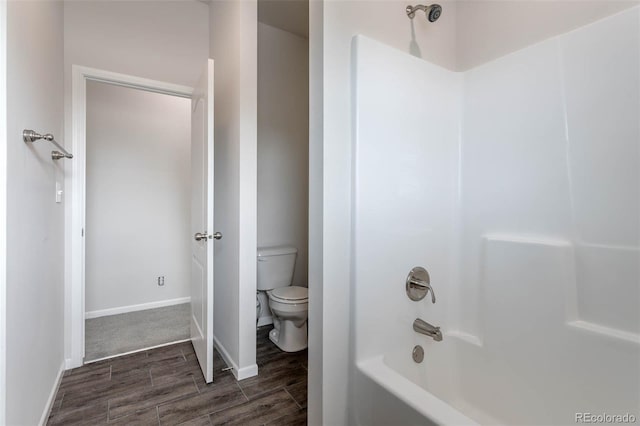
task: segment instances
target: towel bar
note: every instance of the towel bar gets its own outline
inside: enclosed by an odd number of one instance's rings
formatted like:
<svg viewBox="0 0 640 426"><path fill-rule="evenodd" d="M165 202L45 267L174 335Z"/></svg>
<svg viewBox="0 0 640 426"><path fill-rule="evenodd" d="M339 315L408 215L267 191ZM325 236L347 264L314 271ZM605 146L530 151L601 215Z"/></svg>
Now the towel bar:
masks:
<svg viewBox="0 0 640 426"><path fill-rule="evenodd" d="M53 160L58 160L62 158L67 158L72 159L73 155L66 151L55 139L53 135L49 133L45 134L40 134L32 130L26 129L23 132L23 142L34 142L41 139L46 140L50 142L56 146L60 151L54 150L51 154Z"/></svg>

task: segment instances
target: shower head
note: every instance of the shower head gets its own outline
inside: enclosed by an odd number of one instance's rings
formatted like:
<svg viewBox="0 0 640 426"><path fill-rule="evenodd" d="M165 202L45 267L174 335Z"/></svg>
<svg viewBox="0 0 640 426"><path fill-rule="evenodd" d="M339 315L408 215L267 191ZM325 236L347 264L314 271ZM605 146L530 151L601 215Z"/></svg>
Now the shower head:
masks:
<svg viewBox="0 0 640 426"><path fill-rule="evenodd" d="M410 5L406 7L406 12L408 17L412 19L415 17L415 13L418 9L424 11L429 22L434 22L438 20L441 15L442 11L442 7L438 4L433 4L431 5L420 5L412 6Z"/></svg>
<svg viewBox="0 0 640 426"><path fill-rule="evenodd" d="M430 22L434 22L438 20L441 15L442 11L442 7L441 6L437 4L433 4L432 6L431 4L427 17Z"/></svg>

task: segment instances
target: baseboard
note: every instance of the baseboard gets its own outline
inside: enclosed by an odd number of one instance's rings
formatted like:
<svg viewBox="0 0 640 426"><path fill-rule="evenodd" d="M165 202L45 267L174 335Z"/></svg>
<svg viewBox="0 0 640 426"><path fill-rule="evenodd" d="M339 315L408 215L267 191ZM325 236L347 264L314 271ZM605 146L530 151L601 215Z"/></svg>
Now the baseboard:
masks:
<svg viewBox="0 0 640 426"><path fill-rule="evenodd" d="M236 375L237 380L241 380L256 376L258 375L258 368L257 364L253 364L249 366L248 366L238 369L237 376Z"/></svg>
<svg viewBox="0 0 640 426"><path fill-rule="evenodd" d="M89 319L113 315L138 311L170 306L187 303L190 303L190 297L179 298L166 300L147 303L106 309L87 312L85 314L85 319Z"/></svg>
<svg viewBox="0 0 640 426"><path fill-rule="evenodd" d="M82 364L78 365L75 364L71 358L67 358L66 360L65 358L65 370L68 370L82 366Z"/></svg>
<svg viewBox="0 0 640 426"><path fill-rule="evenodd" d="M214 335L214 346L218 351L227 365L227 366L231 368L231 372L238 381L252 377L258 375L258 368L256 363L246 367L240 368L233 361L230 356L228 352Z"/></svg>
<svg viewBox="0 0 640 426"><path fill-rule="evenodd" d="M227 350L225 348L220 342L215 335L213 337L215 349L217 349L227 366L231 368L231 372L238 381L238 366L233 361Z"/></svg>
<svg viewBox="0 0 640 426"><path fill-rule="evenodd" d="M50 394L39 422L38 425L42 426L46 425L48 419L53 408L53 404L61 382L65 369L65 360L63 360L58 371L56 380Z"/></svg>
<svg viewBox="0 0 640 426"><path fill-rule="evenodd" d="M257 322L257 327L273 324L273 317L271 316L263 316L265 317L260 317Z"/></svg>

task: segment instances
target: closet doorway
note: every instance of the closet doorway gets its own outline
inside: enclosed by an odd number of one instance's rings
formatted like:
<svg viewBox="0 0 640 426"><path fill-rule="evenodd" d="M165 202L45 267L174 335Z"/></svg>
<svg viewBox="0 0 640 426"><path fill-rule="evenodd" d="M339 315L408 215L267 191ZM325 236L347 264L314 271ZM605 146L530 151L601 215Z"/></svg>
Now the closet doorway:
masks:
<svg viewBox="0 0 640 426"><path fill-rule="evenodd" d="M191 99L96 81L88 81L86 88L86 192L85 251L85 362L184 340L190 340L190 227Z"/></svg>

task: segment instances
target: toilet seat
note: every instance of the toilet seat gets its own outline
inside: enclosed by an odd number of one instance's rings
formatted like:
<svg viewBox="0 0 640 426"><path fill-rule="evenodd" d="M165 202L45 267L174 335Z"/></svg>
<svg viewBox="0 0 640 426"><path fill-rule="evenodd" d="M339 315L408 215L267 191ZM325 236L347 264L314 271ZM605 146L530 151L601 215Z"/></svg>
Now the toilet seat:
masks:
<svg viewBox="0 0 640 426"><path fill-rule="evenodd" d="M306 287L292 286L286 286L288 287L283 287L272 290L269 293L270 298L274 301L285 304L295 304L308 303L308 290Z"/></svg>

